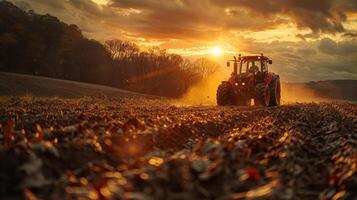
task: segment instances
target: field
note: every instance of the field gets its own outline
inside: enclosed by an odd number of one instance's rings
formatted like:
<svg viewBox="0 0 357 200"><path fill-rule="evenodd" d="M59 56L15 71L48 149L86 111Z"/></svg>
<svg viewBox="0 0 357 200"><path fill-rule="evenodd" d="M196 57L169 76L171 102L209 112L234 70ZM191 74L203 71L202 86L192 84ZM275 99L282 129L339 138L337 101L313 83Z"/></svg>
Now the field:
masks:
<svg viewBox="0 0 357 200"><path fill-rule="evenodd" d="M100 86L18 75L0 74L0 92L0 159L1 163L0 178L0 199L146 199L328 199L353 198L357 196L357 104L342 102L314 103L293 103L271 108L254 107L183 106L167 99L142 95Z"/></svg>

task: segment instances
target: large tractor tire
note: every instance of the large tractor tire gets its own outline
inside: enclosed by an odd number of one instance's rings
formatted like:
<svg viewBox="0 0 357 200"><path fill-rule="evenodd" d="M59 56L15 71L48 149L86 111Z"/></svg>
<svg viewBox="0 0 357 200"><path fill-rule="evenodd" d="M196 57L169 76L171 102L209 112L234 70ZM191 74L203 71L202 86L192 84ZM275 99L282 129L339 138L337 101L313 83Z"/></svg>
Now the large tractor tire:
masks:
<svg viewBox="0 0 357 200"><path fill-rule="evenodd" d="M227 82L222 82L219 86L217 90L216 98L217 100L217 104L220 106L231 105L235 104L235 100L233 92L233 88L231 84Z"/></svg>
<svg viewBox="0 0 357 200"><path fill-rule="evenodd" d="M270 106L279 106L281 102L281 91L280 78L278 77L274 80L273 80L270 86Z"/></svg>
<svg viewBox="0 0 357 200"><path fill-rule="evenodd" d="M255 90L255 105L269 106L270 104L270 90L267 84L263 83L260 83L256 85Z"/></svg>

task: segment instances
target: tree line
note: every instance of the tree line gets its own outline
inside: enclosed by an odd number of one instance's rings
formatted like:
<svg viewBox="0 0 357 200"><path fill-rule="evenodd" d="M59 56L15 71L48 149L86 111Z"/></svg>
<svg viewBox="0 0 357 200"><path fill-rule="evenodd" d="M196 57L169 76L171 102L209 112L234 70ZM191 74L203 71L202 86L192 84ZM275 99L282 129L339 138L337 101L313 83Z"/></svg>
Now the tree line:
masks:
<svg viewBox="0 0 357 200"><path fill-rule="evenodd" d="M193 61L176 54L169 53L165 50L155 47L143 51L134 43L116 39L107 41L103 44L95 40L85 38L79 28L74 24L69 25L62 22L52 15L40 15L31 10L25 11L6 1L0 1L0 70L9 72L30 74L111 86L149 94L173 97L178 97L186 92L190 87L216 71L220 65L209 60L202 58Z"/></svg>

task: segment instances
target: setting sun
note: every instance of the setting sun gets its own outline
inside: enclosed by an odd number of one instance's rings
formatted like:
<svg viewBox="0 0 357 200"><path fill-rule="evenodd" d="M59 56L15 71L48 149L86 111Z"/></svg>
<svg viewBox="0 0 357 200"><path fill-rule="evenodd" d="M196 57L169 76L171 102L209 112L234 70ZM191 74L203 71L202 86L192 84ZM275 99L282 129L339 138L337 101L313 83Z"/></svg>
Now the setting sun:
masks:
<svg viewBox="0 0 357 200"><path fill-rule="evenodd" d="M216 56L223 54L222 53L222 49L218 47L214 47L212 50L212 54Z"/></svg>

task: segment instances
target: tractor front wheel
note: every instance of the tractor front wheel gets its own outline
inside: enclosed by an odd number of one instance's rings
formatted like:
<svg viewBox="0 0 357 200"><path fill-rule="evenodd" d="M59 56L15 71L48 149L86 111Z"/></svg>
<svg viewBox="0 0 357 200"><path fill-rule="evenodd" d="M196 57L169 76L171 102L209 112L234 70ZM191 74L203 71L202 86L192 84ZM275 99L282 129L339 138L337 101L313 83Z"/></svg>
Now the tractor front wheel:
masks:
<svg viewBox="0 0 357 200"><path fill-rule="evenodd" d="M261 84L257 84L255 88L255 102L256 106L258 104L264 106L269 106L270 104L270 89L267 84L263 83L259 83Z"/></svg>
<svg viewBox="0 0 357 200"><path fill-rule="evenodd" d="M234 100L235 100L233 92L233 88L230 83L226 82L222 82L219 86L217 90L216 99L217 99L217 103L219 106L232 105L234 104Z"/></svg>

